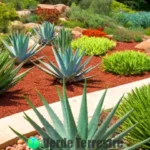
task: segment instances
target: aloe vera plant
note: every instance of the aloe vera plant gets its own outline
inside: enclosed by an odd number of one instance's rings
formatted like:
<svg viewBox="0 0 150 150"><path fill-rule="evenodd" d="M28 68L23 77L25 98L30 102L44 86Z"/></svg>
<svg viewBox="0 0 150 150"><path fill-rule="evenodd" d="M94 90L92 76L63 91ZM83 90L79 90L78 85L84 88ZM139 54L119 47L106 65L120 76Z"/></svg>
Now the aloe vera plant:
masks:
<svg viewBox="0 0 150 150"><path fill-rule="evenodd" d="M61 51L65 52L63 51L69 47L71 47L72 35L72 34L70 30L65 30L64 28L62 29L61 29L54 41L54 45L57 49L61 49Z"/></svg>
<svg viewBox="0 0 150 150"><path fill-rule="evenodd" d="M55 36L55 33L54 24L52 24L48 22L44 22L42 25L37 28L35 28L33 29L38 36L39 36L40 40L40 42L45 44L50 45Z"/></svg>
<svg viewBox="0 0 150 150"><path fill-rule="evenodd" d="M7 42L4 40L2 40L3 44L5 45L6 49L8 49L9 52L11 57L16 59L16 63L19 64L25 61L28 62L28 60L29 60L36 54L44 48L44 46L38 46L38 43L35 43L33 46L29 47L29 41L30 37L29 34L19 33L14 33L10 36L9 37L9 42Z"/></svg>
<svg viewBox="0 0 150 150"><path fill-rule="evenodd" d="M91 78L94 76L85 76L85 74L89 72L98 66L99 64L95 66L85 68L85 67L89 62L92 58L92 56L88 58L85 62L81 63L83 57L85 53L86 52L82 52L82 54L79 49L77 50L76 51L74 55L72 48L71 50L71 47L69 47L63 51L60 49L56 50L55 48L52 48L58 66L59 67L55 66L47 57L48 63L43 62L45 61L39 60L39 62L45 67L43 67L38 64L34 63L37 67L49 75L50 75L57 79L58 79L61 83L64 77L65 81L69 83L78 81L82 81L82 80Z"/></svg>
<svg viewBox="0 0 150 150"><path fill-rule="evenodd" d="M15 61L14 59L10 59L9 57L9 53L6 51L0 53L0 94L4 93L5 92L9 89L17 84L30 70L29 68L27 71L26 71L22 73L17 75L17 74L22 66L23 64L23 63L21 64L15 68L14 61Z"/></svg>
<svg viewBox="0 0 150 150"><path fill-rule="evenodd" d="M102 113L102 108L103 104L107 91L106 89L103 94L104 95L102 95L93 115L93 116L88 124L88 120L87 98L86 89L86 83L84 87L79 116L77 125L75 122L68 99L66 91L65 80L63 83L63 93L62 95L58 89L58 93L61 103L64 122L64 123L61 122L59 118L47 102L43 96L39 93L37 93L44 105L53 123L53 127L38 110L27 96L26 99L27 102L32 108L35 113L42 124L44 128L44 129L39 126L28 114L24 113L24 117L34 128L42 137L41 146L36 150L43 150L54 149L56 148L51 148L48 143L43 140L49 139L49 143L51 141L60 141L64 139L73 141L73 144L71 148L63 148L61 147L58 149L63 150L61 149L68 150L78 150L76 149L85 150L91 149L96 150L108 150L113 147L105 147L107 142L105 143L102 141L106 141L108 140L112 142L112 143L117 140L122 140L124 136L126 136L137 124L130 127L124 131L120 133L115 136L112 136L118 128L128 117L132 112L132 110L128 112L120 119L114 124L110 127L110 123L120 103L122 98L119 101L116 105L111 111L106 118L101 124L98 128L99 119ZM144 143L149 142L150 138L147 139L137 144L130 147L124 148L121 149L125 150L134 150L140 146ZM87 142L90 140L97 140L95 141L102 140L99 147L97 147L96 144L92 145L92 148L88 148ZM27 143L28 139L24 136L11 127L10 127L15 134L16 134ZM85 144L84 148L82 144L82 146L77 147L77 138L86 141Z"/></svg>

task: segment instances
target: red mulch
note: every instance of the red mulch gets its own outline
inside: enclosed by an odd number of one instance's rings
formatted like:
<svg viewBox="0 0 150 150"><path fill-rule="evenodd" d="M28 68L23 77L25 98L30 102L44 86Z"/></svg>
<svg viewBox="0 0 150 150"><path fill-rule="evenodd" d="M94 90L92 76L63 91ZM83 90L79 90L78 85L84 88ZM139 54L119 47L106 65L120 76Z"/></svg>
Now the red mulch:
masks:
<svg viewBox="0 0 150 150"><path fill-rule="evenodd" d="M56 84L61 89L61 85L56 82L53 77L50 76L40 70L36 67L34 67L25 78L14 87L6 93L0 95L0 118L4 117L20 112L24 111L31 108L27 105L27 104L23 96L23 94L29 95L29 97L36 106L41 106L42 104L36 94L36 90L37 90L44 95L48 102L51 103L58 101L58 98L56 90ZM90 73L87 75L94 75L99 74L87 83L87 92L92 92L107 88L108 87L113 87L131 82L139 80L150 77L150 73L146 73L143 75L131 76L125 77L104 72L102 68L98 67ZM83 84L84 83L74 83L76 84L67 85L67 92L69 97L77 96L82 94ZM111 51L108 53L112 53L116 51L121 50L133 49L136 44L137 43L118 43L116 49ZM46 47L42 52L37 55L40 56L43 54L47 55L50 59L50 60L54 62L55 58L54 60L53 54L50 47ZM95 65L101 62L102 58L103 57L93 57L89 65ZM27 67L20 70L23 71L27 69ZM86 57L86 55L84 59L88 58ZM109 99L112 100L114 99Z"/></svg>

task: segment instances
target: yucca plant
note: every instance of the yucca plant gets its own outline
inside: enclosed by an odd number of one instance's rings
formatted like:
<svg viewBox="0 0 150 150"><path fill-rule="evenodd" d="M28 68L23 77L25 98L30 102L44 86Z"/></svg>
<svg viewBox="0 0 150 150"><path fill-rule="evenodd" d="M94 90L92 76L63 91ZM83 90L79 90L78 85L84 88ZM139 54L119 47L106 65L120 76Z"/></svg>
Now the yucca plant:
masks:
<svg viewBox="0 0 150 150"><path fill-rule="evenodd" d="M61 29L54 41L54 46L58 49L62 49L60 50L64 52L64 50L70 47L71 47L72 35L71 31L69 30L65 30L64 28L62 29Z"/></svg>
<svg viewBox="0 0 150 150"><path fill-rule="evenodd" d="M63 81L63 93L62 95L58 89L59 100L60 99L62 108L64 123L62 123L45 99L39 92L38 95L43 103L53 123L53 126L50 124L27 97L26 98L27 103L30 105L37 116L44 127L44 129L39 126L30 116L25 113L24 112L24 117L34 128L42 137L41 146L36 150L41 150L56 149L54 148L50 148L49 145L50 143L46 142L47 139L50 142L54 141L58 141L60 142L66 139L66 141L72 140L72 147L70 148L67 147L65 148L60 147L59 149L70 150L76 150L78 149L83 150L87 149L100 150L108 150L111 148L115 147L115 145L113 145L114 141L118 141L123 139L123 137L129 133L136 125L136 124L130 127L124 131L114 136L113 135L121 124L125 121L132 112L132 109L128 112L120 119L114 124L110 127L110 123L120 103L122 98L119 101L116 105L111 111L106 118L101 124L98 128L98 126L99 120L102 113L102 108L105 96L106 96L107 90L105 90L102 96L92 117L90 122L88 124L88 114L87 103L86 84L85 84L83 92L82 100L80 110L78 121L77 125L76 125L67 96L65 83ZM149 138L133 146L126 148L121 148L124 150L133 150L137 148L150 140L150 138ZM22 135L12 128L11 128L15 133L27 143L28 139L24 136ZM101 141L101 143L99 143L99 147L95 144L91 144L89 145L88 141ZM85 145L83 146L77 144L77 140L81 139L79 140L84 141L85 141ZM107 141L110 142L111 146L106 147Z"/></svg>
<svg viewBox="0 0 150 150"><path fill-rule="evenodd" d="M50 45L55 36L55 33L54 24L52 24L49 22L44 22L42 25L37 28L33 28L33 29L37 35L38 35L40 39L40 43L44 43L45 44Z"/></svg>
<svg viewBox="0 0 150 150"><path fill-rule="evenodd" d="M22 66L23 64L23 63L18 66L15 68L14 62L15 60L11 58L10 60L9 55L10 54L6 51L0 53L0 94L4 93L5 92L9 89L15 85L28 73L30 69L29 69L26 71L22 73L17 75L17 74Z"/></svg>
<svg viewBox="0 0 150 150"><path fill-rule="evenodd" d="M26 61L27 62L36 54L44 48L44 46L38 46L38 43L35 43L33 46L29 47L29 42L30 36L27 32L27 34L23 33L20 33L16 32L18 33L13 33L13 34L9 36L9 42L8 42L4 40L2 40L3 44L5 45L6 49L8 49L9 52L11 57L14 58L15 58L17 64L19 64Z"/></svg>
<svg viewBox="0 0 150 150"><path fill-rule="evenodd" d="M58 67L56 66L46 57L48 61L48 63L43 62L45 61L39 60L39 61L44 67L41 66L35 63L34 64L40 69L46 73L52 76L57 79L58 79L61 83L64 77L66 79L64 80L68 83L79 81L83 81L82 80L91 78L94 76L85 76L85 74L89 72L98 66L99 64L95 66L85 68L85 67L89 62L91 60L92 56L87 59L84 63L81 63L83 57L85 53L86 52L82 52L82 54L79 49L77 50L76 50L75 54L74 54L72 49L69 46L68 48L64 50L64 52L60 49L56 50L55 48L52 48L54 54Z"/></svg>

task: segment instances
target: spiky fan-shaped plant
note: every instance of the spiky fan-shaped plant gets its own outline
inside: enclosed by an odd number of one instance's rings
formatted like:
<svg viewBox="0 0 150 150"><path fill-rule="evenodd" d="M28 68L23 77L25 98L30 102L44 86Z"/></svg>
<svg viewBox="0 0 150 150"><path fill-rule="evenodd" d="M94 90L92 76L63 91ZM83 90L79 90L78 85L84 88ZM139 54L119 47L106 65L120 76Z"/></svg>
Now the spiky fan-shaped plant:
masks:
<svg viewBox="0 0 150 150"><path fill-rule="evenodd" d="M88 58L85 62L81 63L82 60L85 53L86 52L82 52L82 54L79 49L77 50L76 51L74 55L72 48L71 50L71 47L69 47L63 51L60 49L57 50L53 48L53 50L52 48L58 67L55 65L47 58L48 62L48 63L43 62L45 61L39 60L39 62L45 67L43 67L38 64L34 63L37 67L49 75L53 76L54 78L58 79L58 81L62 82L63 78L64 78L67 83L75 82L79 81L83 81L84 79L88 79L94 77L92 76L85 76L86 74L98 66L99 64L95 66L91 66L86 68L85 67L89 62L92 58L92 56Z"/></svg>
<svg viewBox="0 0 150 150"><path fill-rule="evenodd" d="M112 136L118 128L128 117L131 114L132 110L128 112L120 119L114 124L110 127L110 123L120 103L122 98L119 101L116 105L111 111L106 118L101 124L98 128L98 126L100 115L101 117L103 103L107 92L107 90L105 90L96 108L92 118L90 122L88 124L88 114L87 103L86 84L85 84L83 92L82 100L80 110L78 121L77 125L76 125L67 96L65 82L63 82L63 93L62 95L58 89L58 92L59 98L61 102L62 109L64 122L62 123L58 117L50 106L45 99L39 92L38 95L43 103L53 123L53 126L50 124L27 97L26 98L27 103L30 105L37 116L44 127L44 129L39 126L30 116L25 113L24 112L24 117L34 128L42 137L43 139L41 146L36 150L42 150L53 149L54 148L50 148L48 143L43 141L47 139L49 139L49 143L51 141L58 141L59 139L60 143L63 139L70 140L74 141L73 142L72 148L61 148L61 147L58 149L71 150L76 150L78 149L83 150L88 149L87 145L84 147L76 147L77 138L79 138L88 142L90 140L100 140L104 141L108 140L112 142L119 140L122 140L124 136L128 134L136 125L134 125L130 127L124 131L115 136ZM130 147L122 149L125 150L133 150L150 140L150 137L142 142ZM94 144L93 148L91 149L96 150L94 149L101 150L109 150L110 148L111 147L106 148L103 146L107 146L102 142L99 148ZM21 138L27 143L28 139L24 136L19 133L12 128L11 128L15 134L16 134Z"/></svg>
<svg viewBox="0 0 150 150"><path fill-rule="evenodd" d="M44 22L42 25L37 28L33 28L33 29L38 36L39 36L40 40L40 42L45 44L50 45L53 39L54 39L55 33L54 24L52 24L49 22Z"/></svg>
<svg viewBox="0 0 150 150"><path fill-rule="evenodd" d="M16 59L16 63L19 64L25 61L27 62L29 60L36 54L44 48L44 46L38 46L37 47L38 43L35 43L33 46L29 47L29 41L30 37L29 34L20 33L16 32L18 33L13 33L10 37L9 35L9 40L10 44L4 40L2 40L3 43L8 50L10 54L11 57Z"/></svg>
<svg viewBox="0 0 150 150"><path fill-rule="evenodd" d="M1 94L5 92L9 89L14 86L28 73L30 69L18 75L17 74L22 66L24 64L21 64L15 68L14 61L15 61L14 59L10 59L9 57L9 53L6 51L0 53L0 94Z"/></svg>
<svg viewBox="0 0 150 150"><path fill-rule="evenodd" d="M62 49L60 50L64 52L65 50L66 49L70 47L71 47L72 35L71 31L69 30L65 30L64 28L60 30L57 37L56 37L54 41L54 45L56 49Z"/></svg>

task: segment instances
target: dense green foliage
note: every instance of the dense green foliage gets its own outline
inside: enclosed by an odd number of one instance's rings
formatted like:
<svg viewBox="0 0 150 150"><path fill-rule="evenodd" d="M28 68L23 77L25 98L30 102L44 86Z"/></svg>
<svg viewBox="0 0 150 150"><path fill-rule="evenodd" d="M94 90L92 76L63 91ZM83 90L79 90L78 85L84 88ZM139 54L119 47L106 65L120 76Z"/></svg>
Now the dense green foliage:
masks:
<svg viewBox="0 0 150 150"><path fill-rule="evenodd" d="M17 18L17 14L15 10L11 4L6 4L0 3L0 33L3 32L4 32L4 33L8 31L8 26L11 20L13 20Z"/></svg>
<svg viewBox="0 0 150 150"><path fill-rule="evenodd" d="M104 54L109 50L113 49L116 45L116 43L115 42L110 40L106 38L90 37L83 36L83 37L77 39L72 42L72 48L76 50L76 49L80 48L82 52L83 51L85 50L85 54L88 55L102 55Z"/></svg>
<svg viewBox="0 0 150 150"><path fill-rule="evenodd" d="M69 20L67 21L61 21L61 25L62 25L67 28L74 28L78 26L82 28L86 27L86 24L83 22L81 22L77 20Z"/></svg>
<svg viewBox="0 0 150 150"><path fill-rule="evenodd" d="M104 70L110 72L121 75L128 75L141 74L146 71L150 71L150 57L148 56L144 53L128 50L129 51L117 52L110 55L105 56L103 59L103 64Z"/></svg>
<svg viewBox="0 0 150 150"><path fill-rule="evenodd" d="M116 29L112 30L112 29L106 32L112 31L110 32L112 32L114 36L113 36L115 40L122 42L130 42L134 41L137 42L141 42L142 40L143 34L139 29L139 32L137 28L137 30L133 29L120 28Z"/></svg>
<svg viewBox="0 0 150 150"><path fill-rule="evenodd" d="M9 3L13 5L16 9L17 10L29 9L33 9L37 7L38 3L38 0L3 0L3 3Z"/></svg>
<svg viewBox="0 0 150 150"><path fill-rule="evenodd" d="M150 27L149 27L144 30L145 35L150 36Z"/></svg>
<svg viewBox="0 0 150 150"><path fill-rule="evenodd" d="M113 2L111 6L112 7L112 11L118 13L123 12L134 13L135 11L130 8L126 5L115 0L113 0Z"/></svg>
<svg viewBox="0 0 150 150"><path fill-rule="evenodd" d="M124 25L125 26L135 27L133 28L137 27L141 27L146 28L150 26L150 12L138 12L136 13L132 13L134 14L128 13L122 13L118 14L118 16L116 17L118 21Z"/></svg>
<svg viewBox="0 0 150 150"><path fill-rule="evenodd" d="M130 144L134 144L139 142L148 137L150 137L150 114L150 86L149 84L135 89L131 91L133 92L127 93L127 95L123 100L117 112L117 116L120 118L122 118L126 112L132 109L134 110L133 112L121 127L121 129L122 131L137 123L139 123L126 138L129 142ZM147 149L150 149L150 142L146 144L143 147Z"/></svg>
<svg viewBox="0 0 150 150"><path fill-rule="evenodd" d="M103 105L107 90L104 91L89 123L88 122L88 113L86 83L83 90L83 94L77 124L74 118L72 110L68 100L65 83L63 81L63 91L61 94L59 89L58 92L58 96L61 102L61 106L63 114L63 123L56 114L43 96L39 93L37 93L45 107L50 118L51 118L53 125L50 124L46 119L34 105L31 100L27 96L26 99L27 103L28 103L42 124L44 129L39 126L34 119L25 113L24 112L24 117L32 126L42 137L41 143L38 149L43 150L47 150L49 149L54 150L55 148L50 147L50 142L53 142L60 141L60 150L61 148L62 142L66 139L65 145L67 145L63 150L79 150L77 149L83 150L94 149L95 146L97 150L109 150L117 147L116 141L122 141L123 138L135 128L135 124L129 127L124 131L116 135L117 130L124 122L129 116L132 112L132 110L127 111L125 115L115 123L111 125L110 124L113 117L121 101L121 98L119 101L106 117L99 127L98 126L99 122L99 118L101 118L103 109ZM120 148L123 150L134 150L138 148L143 144L149 141L150 138L148 138L142 142L127 148ZM28 138L22 135L15 130L11 127L10 127L13 132L27 143L28 142ZM86 144L90 141L102 141L99 139L103 139L104 142L98 143L96 142L92 142L92 145ZM84 144L75 144L79 142L79 138L81 143L85 140ZM68 141L72 141L72 145L68 144ZM48 140L49 142L44 142L44 140ZM111 143L116 143L110 145ZM58 150L58 145L57 148Z"/></svg>
<svg viewBox="0 0 150 150"><path fill-rule="evenodd" d="M20 66L15 67L14 60L15 59L10 59L9 57L9 53L6 51L0 53L0 94L4 93L5 92L9 89L17 84L29 71L29 70L26 71L18 75L17 75L19 71L23 64L18 65Z"/></svg>
<svg viewBox="0 0 150 150"><path fill-rule="evenodd" d="M85 27L90 28L104 27L105 26L114 27L116 26L116 22L111 18L108 16L101 15L96 13L93 13L93 11L89 9L81 9L80 6L74 5L76 4L72 4L70 14L69 19L73 20L77 20L85 24Z"/></svg>

